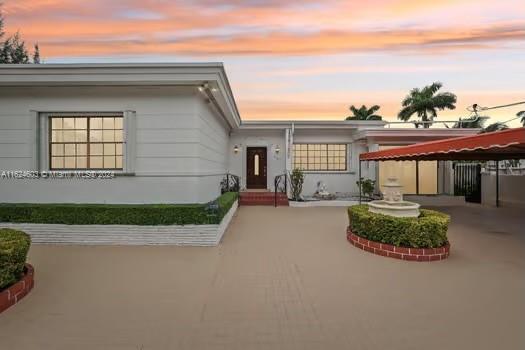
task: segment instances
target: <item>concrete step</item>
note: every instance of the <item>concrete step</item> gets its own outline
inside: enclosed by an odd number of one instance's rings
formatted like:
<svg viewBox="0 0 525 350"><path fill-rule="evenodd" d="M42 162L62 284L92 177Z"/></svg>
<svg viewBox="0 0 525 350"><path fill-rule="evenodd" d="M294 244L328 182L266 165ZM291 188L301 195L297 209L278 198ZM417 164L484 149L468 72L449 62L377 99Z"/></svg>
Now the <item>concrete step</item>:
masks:
<svg viewBox="0 0 525 350"><path fill-rule="evenodd" d="M248 191L240 193L240 205L255 206L259 205L260 206L271 206L275 205L275 194L272 192L251 192ZM277 193L277 206L289 206L287 195L283 193Z"/></svg>

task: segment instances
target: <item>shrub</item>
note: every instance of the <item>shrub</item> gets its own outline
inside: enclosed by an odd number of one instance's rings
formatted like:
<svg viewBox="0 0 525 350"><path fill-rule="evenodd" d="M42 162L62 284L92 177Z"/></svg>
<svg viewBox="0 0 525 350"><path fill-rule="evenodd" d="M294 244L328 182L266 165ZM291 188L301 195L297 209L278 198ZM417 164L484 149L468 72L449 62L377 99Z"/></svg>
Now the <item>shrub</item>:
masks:
<svg viewBox="0 0 525 350"><path fill-rule="evenodd" d="M446 233L450 219L448 215L436 211L421 209L419 218L401 218L370 212L367 205L356 205L348 208L348 212L351 230L355 234L369 240L403 247L424 248L432 248L441 247L448 243Z"/></svg>
<svg viewBox="0 0 525 350"><path fill-rule="evenodd" d="M304 177L305 177L304 173L301 169L297 168L296 168L291 172L290 176L291 192L292 196L292 200L296 201L300 201L304 182Z"/></svg>
<svg viewBox="0 0 525 350"><path fill-rule="evenodd" d="M356 181L356 183L361 189L362 194L368 197L372 197L374 190L376 181L374 180L362 178L358 181Z"/></svg>
<svg viewBox="0 0 525 350"><path fill-rule="evenodd" d="M10 229L0 229L0 291L19 280L23 273L27 255L30 245L30 237L26 233Z"/></svg>
<svg viewBox="0 0 525 350"><path fill-rule="evenodd" d="M227 191L217 199L218 208L211 213L206 210L207 204L186 204L182 205L168 204L136 205L77 204L0 204L0 222L34 223L53 224L86 225L94 224L105 225L163 225L218 224L231 207L237 198L237 193Z"/></svg>

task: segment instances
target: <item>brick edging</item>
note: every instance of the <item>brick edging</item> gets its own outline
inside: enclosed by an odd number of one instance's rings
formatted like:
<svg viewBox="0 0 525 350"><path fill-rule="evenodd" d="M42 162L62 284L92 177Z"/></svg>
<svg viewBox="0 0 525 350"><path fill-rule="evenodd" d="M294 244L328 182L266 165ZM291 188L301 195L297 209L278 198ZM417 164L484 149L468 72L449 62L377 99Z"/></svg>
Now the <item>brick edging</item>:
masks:
<svg viewBox="0 0 525 350"><path fill-rule="evenodd" d="M439 248L414 248L398 247L393 245L371 241L356 235L351 230L349 226L347 229L347 240L356 247L369 252L379 255L403 260L423 262L443 260L449 257L450 251L450 244Z"/></svg>
<svg viewBox="0 0 525 350"><path fill-rule="evenodd" d="M30 264L26 264L26 271L22 279L17 282L8 288L0 292L0 313L4 311L13 305L17 303L24 297L33 289L34 285L34 269Z"/></svg>

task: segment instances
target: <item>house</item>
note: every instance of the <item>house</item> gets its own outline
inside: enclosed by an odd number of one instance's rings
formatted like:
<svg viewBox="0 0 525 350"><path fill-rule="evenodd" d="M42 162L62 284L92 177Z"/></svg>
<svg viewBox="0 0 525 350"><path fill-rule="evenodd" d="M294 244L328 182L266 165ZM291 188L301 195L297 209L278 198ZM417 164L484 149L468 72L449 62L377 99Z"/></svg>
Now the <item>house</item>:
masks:
<svg viewBox="0 0 525 350"><path fill-rule="evenodd" d="M240 176L242 189L273 189L275 177L298 167L306 171L305 194L314 193L320 180L330 192L357 193L358 154L389 147L470 134L476 131L465 129L427 129L387 128L385 121L242 121L224 67L219 63L178 63L174 64L76 64L0 65L0 203L206 203L220 194L220 183L226 172ZM366 164L362 172L364 177L383 180L396 167L404 167L403 181L408 192L434 193L450 192L448 165L436 163L419 165L394 163ZM95 179L83 174L80 178L73 175L78 170L105 170L108 179Z"/></svg>

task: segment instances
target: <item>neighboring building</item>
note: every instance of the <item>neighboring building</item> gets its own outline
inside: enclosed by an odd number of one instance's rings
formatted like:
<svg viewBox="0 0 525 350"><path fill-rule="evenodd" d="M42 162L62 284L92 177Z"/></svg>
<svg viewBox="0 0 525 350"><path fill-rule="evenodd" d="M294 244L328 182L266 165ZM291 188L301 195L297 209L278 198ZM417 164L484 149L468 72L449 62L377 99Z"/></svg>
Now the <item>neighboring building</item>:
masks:
<svg viewBox="0 0 525 350"><path fill-rule="evenodd" d="M242 121L222 63L204 63L200 64L86 64L0 65L0 172L22 170L38 171L92 169L116 171L117 178L110 180L62 179L0 179L0 202L141 203L204 203L217 197L220 192L220 182L227 172L240 176L242 189L273 189L274 177L299 167L307 171L304 194L313 194L319 181L323 181L330 192L356 193L358 158L360 153L388 147L471 134L477 130L461 129L401 129L385 128L385 121ZM448 164L431 163L419 166L420 192L431 194L449 192ZM370 164L363 166L363 177L383 180L401 163ZM402 164L402 181L409 192L415 192L415 164Z"/></svg>

